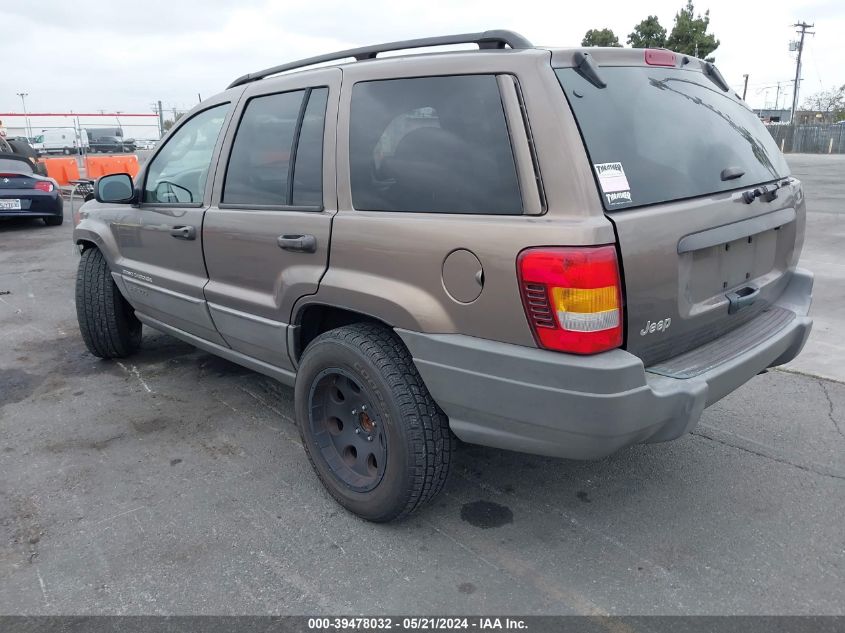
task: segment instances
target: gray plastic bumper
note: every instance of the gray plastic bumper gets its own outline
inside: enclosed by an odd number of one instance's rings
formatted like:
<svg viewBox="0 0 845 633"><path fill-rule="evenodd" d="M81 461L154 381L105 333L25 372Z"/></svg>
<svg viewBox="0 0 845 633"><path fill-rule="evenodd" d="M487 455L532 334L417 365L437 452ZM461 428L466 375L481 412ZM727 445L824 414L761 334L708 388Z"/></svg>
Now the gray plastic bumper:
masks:
<svg viewBox="0 0 845 633"><path fill-rule="evenodd" d="M592 356L571 355L454 334L426 334L397 329L434 399L449 417L453 433L466 442L531 453L577 459L600 458L634 443L674 440L694 427L705 408L731 392L766 368L788 362L801 351L813 324L807 316L811 301L813 274L798 269L776 305L794 312L796 316L766 340L693 378L679 379L647 372L639 358L621 349Z"/></svg>

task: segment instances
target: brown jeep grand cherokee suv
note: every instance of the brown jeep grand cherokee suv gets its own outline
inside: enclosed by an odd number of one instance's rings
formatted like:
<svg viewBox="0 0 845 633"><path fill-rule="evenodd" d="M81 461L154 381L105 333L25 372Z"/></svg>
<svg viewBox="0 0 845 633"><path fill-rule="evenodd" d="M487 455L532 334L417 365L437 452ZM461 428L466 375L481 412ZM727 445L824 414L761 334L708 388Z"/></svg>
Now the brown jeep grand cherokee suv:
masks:
<svg viewBox="0 0 845 633"><path fill-rule="evenodd" d="M74 239L82 252L76 292L80 329L91 353L106 358L129 355L140 347L142 323L294 386L297 423L315 471L337 502L368 520L383 521L405 516L444 487L456 436L466 442L580 460L604 456L630 444L675 439L694 427L702 410L768 367L789 361L800 351L810 330L811 274L797 268L805 222L804 195L767 131L711 63L661 49L538 49L514 32L494 31L373 46L307 59L244 76L179 120L133 182L127 174L100 178L96 197L77 213ZM385 51L470 42L480 50L377 58Z"/></svg>

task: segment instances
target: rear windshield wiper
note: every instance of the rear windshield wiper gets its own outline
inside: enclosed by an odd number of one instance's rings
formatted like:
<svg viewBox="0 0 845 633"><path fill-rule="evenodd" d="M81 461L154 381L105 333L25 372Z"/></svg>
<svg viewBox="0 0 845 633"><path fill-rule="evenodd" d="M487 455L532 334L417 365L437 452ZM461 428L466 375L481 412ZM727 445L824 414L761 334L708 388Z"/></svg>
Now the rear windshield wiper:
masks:
<svg viewBox="0 0 845 633"><path fill-rule="evenodd" d="M765 201L769 202L777 198L777 190L790 184L790 178L785 179L776 183L768 185L763 185L752 190L744 191L742 195L743 199L747 204L751 204L757 197L764 197Z"/></svg>

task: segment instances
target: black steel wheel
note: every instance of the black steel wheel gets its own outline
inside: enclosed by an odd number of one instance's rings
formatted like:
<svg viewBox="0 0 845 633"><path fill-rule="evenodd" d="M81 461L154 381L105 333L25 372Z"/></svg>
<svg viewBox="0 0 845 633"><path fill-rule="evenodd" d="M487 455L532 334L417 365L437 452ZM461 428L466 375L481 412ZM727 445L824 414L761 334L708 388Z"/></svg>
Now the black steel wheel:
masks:
<svg viewBox="0 0 845 633"><path fill-rule="evenodd" d="M322 457L328 465L332 475L352 490L359 492L365 492L373 489L380 483L385 471L388 450L387 431L383 418L374 404L375 398L348 372L340 368L328 368L318 374L311 387L308 408L310 429Z"/></svg>
<svg viewBox="0 0 845 633"><path fill-rule="evenodd" d="M455 442L446 417L431 397L403 343L390 329L377 324L357 323L325 332L308 345L300 360L295 387L296 419L308 457L318 477L332 497L345 508L367 520L383 522L404 517L435 496L443 487L447 478Z"/></svg>

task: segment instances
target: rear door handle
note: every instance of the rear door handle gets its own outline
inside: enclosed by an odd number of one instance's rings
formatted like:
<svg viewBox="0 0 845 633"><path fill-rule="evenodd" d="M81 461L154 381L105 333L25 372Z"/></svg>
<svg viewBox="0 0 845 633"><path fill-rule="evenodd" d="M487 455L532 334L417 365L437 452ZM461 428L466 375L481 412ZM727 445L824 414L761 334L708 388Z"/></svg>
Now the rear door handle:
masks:
<svg viewBox="0 0 845 633"><path fill-rule="evenodd" d="M757 286L750 285L726 294L729 301L728 313L733 314L746 307L752 304L757 300L760 290Z"/></svg>
<svg viewBox="0 0 845 633"><path fill-rule="evenodd" d="M194 226L176 226L171 228L170 235L176 238L186 240L194 240L196 237L196 230Z"/></svg>
<svg viewBox="0 0 845 633"><path fill-rule="evenodd" d="M277 237L277 245L284 250L295 252L305 252L312 253L316 251L317 245L317 241L315 236L310 234L297 234L293 235L288 234Z"/></svg>

